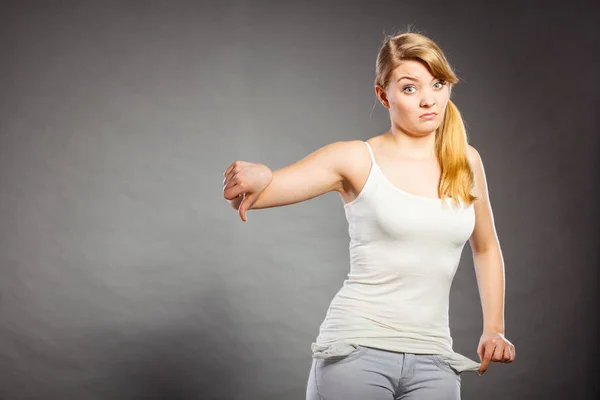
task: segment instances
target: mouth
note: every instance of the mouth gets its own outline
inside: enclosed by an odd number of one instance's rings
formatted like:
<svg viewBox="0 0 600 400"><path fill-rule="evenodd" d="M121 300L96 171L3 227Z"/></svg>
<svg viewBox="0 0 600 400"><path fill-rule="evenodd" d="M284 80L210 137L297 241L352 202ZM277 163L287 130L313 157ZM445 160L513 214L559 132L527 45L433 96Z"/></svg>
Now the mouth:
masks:
<svg viewBox="0 0 600 400"><path fill-rule="evenodd" d="M438 113L428 113L421 115L420 118L429 119L433 118L438 115L436 114Z"/></svg>

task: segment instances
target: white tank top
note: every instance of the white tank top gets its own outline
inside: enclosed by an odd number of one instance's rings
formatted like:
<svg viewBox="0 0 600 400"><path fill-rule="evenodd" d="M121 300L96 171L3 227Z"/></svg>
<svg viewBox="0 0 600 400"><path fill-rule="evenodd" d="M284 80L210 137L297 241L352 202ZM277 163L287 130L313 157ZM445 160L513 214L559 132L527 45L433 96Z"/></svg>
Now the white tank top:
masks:
<svg viewBox="0 0 600 400"><path fill-rule="evenodd" d="M364 187L354 200L344 205L350 235L350 273L330 304L316 340L311 346L314 358L323 359L348 355L359 345L399 352L440 355L457 371L477 371L481 364L452 351L452 340L449 327L449 292L464 246L474 229L475 217L473 206L453 208L449 198L445 203L440 199L416 196L398 188L383 174L376 162L370 145L365 141L371 156L372 166Z"/></svg>

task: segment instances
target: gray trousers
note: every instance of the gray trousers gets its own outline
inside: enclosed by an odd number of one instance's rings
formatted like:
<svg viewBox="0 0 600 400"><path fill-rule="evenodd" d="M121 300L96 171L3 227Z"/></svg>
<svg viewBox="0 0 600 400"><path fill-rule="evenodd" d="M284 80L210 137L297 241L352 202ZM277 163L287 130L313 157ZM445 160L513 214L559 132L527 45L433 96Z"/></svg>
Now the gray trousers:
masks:
<svg viewBox="0 0 600 400"><path fill-rule="evenodd" d="M394 352L360 346L354 352L342 358L332 359L313 359L306 390L306 400L460 400L461 374L456 371L439 356Z"/></svg>

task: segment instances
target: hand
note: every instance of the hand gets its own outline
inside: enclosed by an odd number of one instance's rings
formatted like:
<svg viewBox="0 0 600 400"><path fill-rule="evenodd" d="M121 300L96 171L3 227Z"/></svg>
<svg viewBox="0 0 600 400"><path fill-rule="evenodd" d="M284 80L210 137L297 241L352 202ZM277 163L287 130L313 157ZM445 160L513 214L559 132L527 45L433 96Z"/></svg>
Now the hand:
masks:
<svg viewBox="0 0 600 400"><path fill-rule="evenodd" d="M479 343L477 353L480 356L481 364L479 371L479 375L482 375L487 369L490 361L505 363L510 363L514 361L515 357L515 346L500 333L490 333L484 332L481 337Z"/></svg>
<svg viewBox="0 0 600 400"><path fill-rule="evenodd" d="M272 180L272 172L267 166L243 161L235 161L228 167L224 173L225 178L223 182L224 186L223 190L224 196L234 208L238 210L240 218L245 222L247 221L246 212L256 201L260 195Z"/></svg>

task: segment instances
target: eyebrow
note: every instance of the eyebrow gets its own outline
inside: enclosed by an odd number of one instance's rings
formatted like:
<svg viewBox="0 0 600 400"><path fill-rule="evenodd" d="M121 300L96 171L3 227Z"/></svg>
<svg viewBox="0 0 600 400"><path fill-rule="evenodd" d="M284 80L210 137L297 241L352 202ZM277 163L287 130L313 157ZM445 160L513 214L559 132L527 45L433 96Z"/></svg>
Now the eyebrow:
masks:
<svg viewBox="0 0 600 400"><path fill-rule="evenodd" d="M404 76L400 77L397 81L398 82L403 79L407 79L415 81L418 81L418 78L413 77L409 76ZM437 79L435 78L435 76L433 79L432 77L432 81Z"/></svg>

